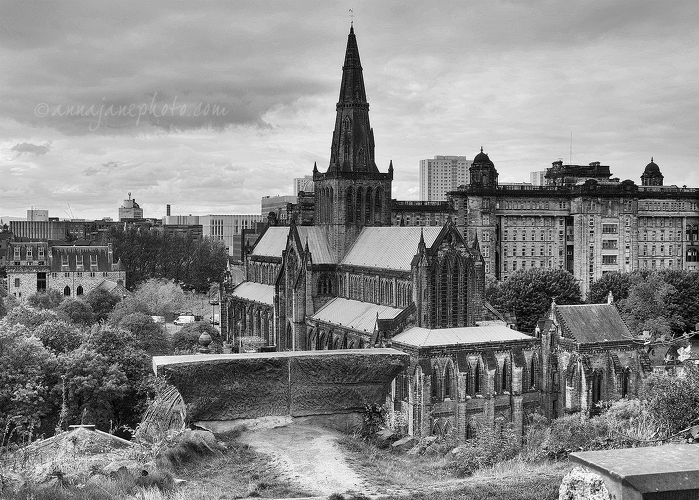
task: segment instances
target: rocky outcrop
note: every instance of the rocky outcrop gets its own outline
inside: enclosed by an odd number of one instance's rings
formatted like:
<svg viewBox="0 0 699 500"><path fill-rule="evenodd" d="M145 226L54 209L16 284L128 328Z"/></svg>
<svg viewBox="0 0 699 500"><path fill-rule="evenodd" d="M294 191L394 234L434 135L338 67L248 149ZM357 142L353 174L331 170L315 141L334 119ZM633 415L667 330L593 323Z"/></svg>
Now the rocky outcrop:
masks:
<svg viewBox="0 0 699 500"><path fill-rule="evenodd" d="M364 349L360 350L318 351L216 355L169 356L153 357L154 371L177 388L187 406L191 420L214 421L288 415L295 416L326 415L362 411L366 403L382 404L392 381L408 362L408 355L393 349Z"/></svg>

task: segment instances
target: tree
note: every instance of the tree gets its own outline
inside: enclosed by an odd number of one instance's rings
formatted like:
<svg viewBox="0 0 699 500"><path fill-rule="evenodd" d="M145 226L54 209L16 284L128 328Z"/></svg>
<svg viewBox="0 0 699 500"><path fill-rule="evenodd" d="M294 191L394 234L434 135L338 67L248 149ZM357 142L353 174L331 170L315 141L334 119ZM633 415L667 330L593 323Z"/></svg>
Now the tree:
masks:
<svg viewBox="0 0 699 500"><path fill-rule="evenodd" d="M628 297L630 289L634 281L635 274L617 271L611 272L605 274L591 285L588 295L588 302L592 304L606 303L610 290L615 301L626 299Z"/></svg>
<svg viewBox="0 0 699 500"><path fill-rule="evenodd" d="M553 299L559 304L577 304L581 302L581 294L579 286L572 274L562 269L533 268L514 272L501 284L503 307L505 311L512 311L516 314L518 329L525 332L532 332L536 325L537 321L547 313Z"/></svg>
<svg viewBox="0 0 699 500"><path fill-rule="evenodd" d="M7 314L7 310L4 299L1 296L0 299L0 319L2 319Z"/></svg>
<svg viewBox="0 0 699 500"><path fill-rule="evenodd" d="M34 331L35 336L39 338L44 346L53 353L57 354L69 352L78 348L81 344L83 340L83 331L78 325L60 319L45 322L37 327Z"/></svg>
<svg viewBox="0 0 699 500"><path fill-rule="evenodd" d="M189 353L193 354L198 352L199 346L199 338L202 333L206 332L212 337L212 343L208 346L212 353L222 353L223 340L219 331L207 322L195 322L184 326L174 333L172 341L175 353L185 354Z"/></svg>
<svg viewBox="0 0 699 500"><path fill-rule="evenodd" d="M47 321L54 321L58 319L56 311L35 309L24 305L17 305L9 311L2 321L6 323L8 326L20 324L26 326L31 332L37 327Z"/></svg>
<svg viewBox="0 0 699 500"><path fill-rule="evenodd" d="M42 292L37 292L31 295L27 299L27 303L31 306L38 309L48 309L55 310L64 299L63 294L57 290L52 289L48 289Z"/></svg>
<svg viewBox="0 0 699 500"><path fill-rule="evenodd" d="M171 316L181 310L185 303L185 295L181 288L173 281L161 279L150 279L138 287L134 295L134 300L143 304L150 315L166 316Z"/></svg>
<svg viewBox="0 0 699 500"><path fill-rule="evenodd" d="M41 423L41 419L51 413L51 407L47 400L48 393L46 384L47 370L54 366L51 362L53 355L47 351L38 339L32 336L30 330L22 324L10 325L2 321L0 325L0 428L16 428L18 432L24 432L31 428L37 429Z"/></svg>
<svg viewBox="0 0 699 500"><path fill-rule="evenodd" d="M59 316L73 323L88 326L92 325L95 321L92 309L88 303L84 301L76 299L66 299L58 306L57 311Z"/></svg>
<svg viewBox="0 0 699 500"><path fill-rule="evenodd" d="M155 323L151 316L141 313L134 313L123 317L117 326L132 333L135 339L135 346L153 356L160 355L166 355L170 353L170 345L168 333L162 324Z"/></svg>
<svg viewBox="0 0 699 500"><path fill-rule="evenodd" d="M107 320L109 314L113 311L115 307L121 300L121 298L101 288L96 288L86 296L86 302L90 305L95 316L95 321L98 322Z"/></svg>
<svg viewBox="0 0 699 500"><path fill-rule="evenodd" d="M665 282L662 275L658 273L651 273L644 278L640 275L635 276L627 298L618 302L618 306L620 313L632 332L637 335L647 332L650 341L668 341L672 336L673 331L681 331L683 321L680 315L673 312L669 306L672 299L677 293L675 287Z"/></svg>

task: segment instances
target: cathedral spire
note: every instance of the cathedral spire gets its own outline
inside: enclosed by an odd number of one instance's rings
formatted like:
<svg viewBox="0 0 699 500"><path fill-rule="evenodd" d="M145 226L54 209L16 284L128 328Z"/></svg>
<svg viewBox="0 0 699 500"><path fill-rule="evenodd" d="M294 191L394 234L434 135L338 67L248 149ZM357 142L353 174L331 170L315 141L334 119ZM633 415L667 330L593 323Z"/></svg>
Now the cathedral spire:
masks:
<svg viewBox="0 0 699 500"><path fill-rule="evenodd" d="M348 37L339 97L336 107L337 114L331 149L331 157L328 171L363 172L378 172L374 159L374 139L368 116L369 106L366 97L362 68L356 38L352 25Z"/></svg>

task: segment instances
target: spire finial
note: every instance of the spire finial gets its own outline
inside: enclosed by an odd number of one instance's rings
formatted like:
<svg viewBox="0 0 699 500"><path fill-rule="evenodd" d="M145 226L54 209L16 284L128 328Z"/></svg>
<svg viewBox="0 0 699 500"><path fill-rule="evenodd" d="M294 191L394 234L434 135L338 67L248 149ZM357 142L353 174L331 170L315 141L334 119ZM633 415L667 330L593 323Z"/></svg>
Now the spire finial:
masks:
<svg viewBox="0 0 699 500"><path fill-rule="evenodd" d="M353 23L354 13L352 8L349 9L349 14L351 21L351 32L353 29Z"/></svg>
<svg viewBox="0 0 699 500"><path fill-rule="evenodd" d="M480 147L480 152L483 153L483 146Z"/></svg>
<svg viewBox="0 0 699 500"><path fill-rule="evenodd" d="M651 158L651 162L653 162L654 161L653 156Z"/></svg>

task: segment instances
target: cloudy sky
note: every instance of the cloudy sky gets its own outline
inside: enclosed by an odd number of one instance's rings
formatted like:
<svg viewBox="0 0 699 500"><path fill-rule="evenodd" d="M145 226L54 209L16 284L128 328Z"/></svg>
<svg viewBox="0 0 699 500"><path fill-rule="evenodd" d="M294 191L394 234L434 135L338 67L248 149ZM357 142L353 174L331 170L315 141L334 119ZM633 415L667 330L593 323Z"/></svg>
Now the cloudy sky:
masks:
<svg viewBox="0 0 699 500"><path fill-rule="evenodd" d="M653 155L669 184L699 186L699 4L696 0L500 1L355 1L115 2L0 1L0 198L0 216L24 217L29 207L48 209L51 216L85 218L117 217L117 209L129 191L144 209L146 217L162 217L169 202L174 214L259 213L261 195L291 194L292 178L310 174L315 161L321 170L327 168L343 60L352 7L376 142L376 162L383 172L394 161L393 198L418 199L418 160L440 154L474 156L482 145L498 169L501 181L526 182L530 171L543 170L559 158L578 165L600 160L618 177L639 182L643 169Z"/></svg>

